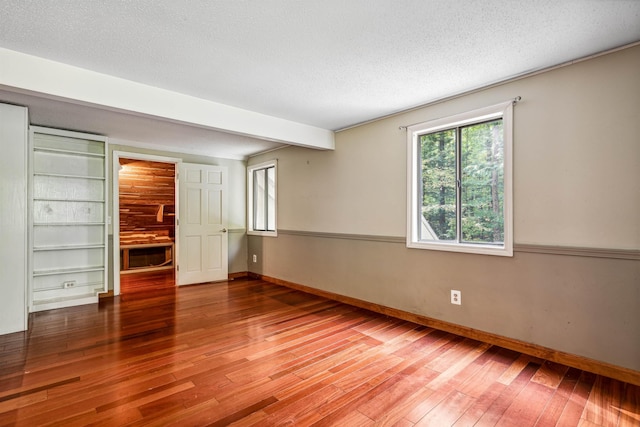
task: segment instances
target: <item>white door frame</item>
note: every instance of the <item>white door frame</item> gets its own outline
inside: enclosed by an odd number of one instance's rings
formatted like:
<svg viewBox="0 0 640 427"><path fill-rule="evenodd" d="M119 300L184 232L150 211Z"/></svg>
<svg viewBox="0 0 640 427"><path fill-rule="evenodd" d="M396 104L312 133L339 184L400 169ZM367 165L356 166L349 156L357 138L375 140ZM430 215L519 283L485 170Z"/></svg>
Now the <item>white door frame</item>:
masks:
<svg viewBox="0 0 640 427"><path fill-rule="evenodd" d="M176 164L176 168L175 173L177 177L178 166L182 159L162 156L123 151L113 151L112 162L113 208L111 224L112 224L113 246L113 282L114 296L120 295L120 227L119 204L119 173L120 159L123 158ZM178 185L175 182L175 217L174 222L176 229L175 235L178 236L178 227L179 205ZM174 242L174 270L175 268L176 255L178 252L178 239L176 238Z"/></svg>

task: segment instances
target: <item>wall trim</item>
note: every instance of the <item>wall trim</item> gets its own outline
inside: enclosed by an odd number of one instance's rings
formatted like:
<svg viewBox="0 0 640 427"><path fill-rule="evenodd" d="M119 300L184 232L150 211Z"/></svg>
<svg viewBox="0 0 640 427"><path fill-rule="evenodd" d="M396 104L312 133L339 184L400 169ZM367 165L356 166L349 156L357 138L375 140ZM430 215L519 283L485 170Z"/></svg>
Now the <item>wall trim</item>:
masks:
<svg viewBox="0 0 640 427"><path fill-rule="evenodd" d="M458 335L523 353L532 356L558 363L640 386L640 371L614 365L608 363L526 342L519 340L428 317L346 296L275 278L255 273L249 272L249 277L260 279L266 282L290 288L382 314Z"/></svg>
<svg viewBox="0 0 640 427"><path fill-rule="evenodd" d="M98 294L99 300L106 298L113 298L114 296L114 292L112 289L106 292L102 292Z"/></svg>
<svg viewBox="0 0 640 427"><path fill-rule="evenodd" d="M557 246L522 244L516 244L514 247L514 252L535 253L559 255L617 259L640 260L640 250L631 250L581 247Z"/></svg>
<svg viewBox="0 0 640 427"><path fill-rule="evenodd" d="M527 244L514 244L514 252L572 256L615 259L636 260L640 260L640 250L633 250L583 247L562 246ZM369 241L373 241L387 243L406 244L406 238L403 236L394 236L372 235L341 233L278 229L278 233L282 235L303 236L308 237L338 239Z"/></svg>
<svg viewBox="0 0 640 427"><path fill-rule="evenodd" d="M290 235L323 238L370 241L373 241L389 243L397 243L406 244L406 238L402 236L392 236L374 235L354 234L310 231L294 230L288 230L278 229L278 233L284 235Z"/></svg>
<svg viewBox="0 0 640 427"><path fill-rule="evenodd" d="M249 277L250 273L246 271L242 271L244 272L239 272L229 273L228 275L228 279L231 280Z"/></svg>

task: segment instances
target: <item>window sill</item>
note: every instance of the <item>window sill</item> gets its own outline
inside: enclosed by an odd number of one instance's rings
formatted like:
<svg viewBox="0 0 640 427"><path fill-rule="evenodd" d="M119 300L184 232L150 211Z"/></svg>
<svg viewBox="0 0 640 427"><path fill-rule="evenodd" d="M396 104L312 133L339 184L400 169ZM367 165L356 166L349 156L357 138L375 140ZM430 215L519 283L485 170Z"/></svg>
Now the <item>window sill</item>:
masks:
<svg viewBox="0 0 640 427"><path fill-rule="evenodd" d="M407 241L407 247L414 249L422 249L440 251L454 252L487 255L513 257L513 247L473 244L447 243L431 243L423 242Z"/></svg>
<svg viewBox="0 0 640 427"><path fill-rule="evenodd" d="M247 230L247 235L261 236L266 237L277 237L277 231L263 231Z"/></svg>

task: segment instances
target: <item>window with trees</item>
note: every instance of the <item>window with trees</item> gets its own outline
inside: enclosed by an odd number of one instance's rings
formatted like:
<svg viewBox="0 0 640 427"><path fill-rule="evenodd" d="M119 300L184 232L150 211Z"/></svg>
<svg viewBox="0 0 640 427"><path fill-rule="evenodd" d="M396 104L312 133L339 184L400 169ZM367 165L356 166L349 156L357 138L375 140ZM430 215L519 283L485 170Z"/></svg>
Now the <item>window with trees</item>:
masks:
<svg viewBox="0 0 640 427"><path fill-rule="evenodd" d="M408 216L407 247L510 256L512 256L512 113L513 103L510 102L408 127Z"/></svg>
<svg viewBox="0 0 640 427"><path fill-rule="evenodd" d="M275 160L248 167L248 230L248 234L270 236L277 236L276 219L276 191L277 163Z"/></svg>

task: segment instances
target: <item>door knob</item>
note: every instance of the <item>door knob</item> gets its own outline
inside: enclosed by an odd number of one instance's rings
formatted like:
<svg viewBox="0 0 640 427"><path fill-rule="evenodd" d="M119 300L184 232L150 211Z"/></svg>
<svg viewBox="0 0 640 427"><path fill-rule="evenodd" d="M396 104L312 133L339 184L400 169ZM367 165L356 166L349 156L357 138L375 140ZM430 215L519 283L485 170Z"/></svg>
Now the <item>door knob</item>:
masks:
<svg viewBox="0 0 640 427"><path fill-rule="evenodd" d="M222 233L226 233L227 231L226 227L225 229L224 227L221 231Z"/></svg>

